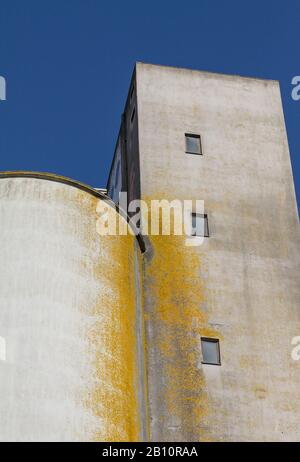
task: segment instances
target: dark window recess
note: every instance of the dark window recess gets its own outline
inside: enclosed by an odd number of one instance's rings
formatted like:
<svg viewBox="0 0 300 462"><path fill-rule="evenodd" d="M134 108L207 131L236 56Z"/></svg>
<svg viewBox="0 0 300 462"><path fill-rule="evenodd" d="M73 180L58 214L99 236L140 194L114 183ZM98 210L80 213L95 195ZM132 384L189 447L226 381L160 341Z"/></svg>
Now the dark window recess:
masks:
<svg viewBox="0 0 300 462"><path fill-rule="evenodd" d="M209 233L208 220L207 214L204 214L192 213L192 236L209 237Z"/></svg>
<svg viewBox="0 0 300 462"><path fill-rule="evenodd" d="M131 122L132 124L135 116L135 108L134 106L131 116L131 120L130 118Z"/></svg>
<svg viewBox="0 0 300 462"><path fill-rule="evenodd" d="M201 341L202 355L203 359L202 363L207 364L217 365L221 365L220 350L219 339L211 338L207 338L201 337Z"/></svg>
<svg viewBox="0 0 300 462"><path fill-rule="evenodd" d="M134 95L134 91L135 89L133 84L130 94L130 103L132 100Z"/></svg>
<svg viewBox="0 0 300 462"><path fill-rule="evenodd" d="M188 134L186 133L185 135L186 153L193 154L203 155L202 150L201 139L200 135L194 134Z"/></svg>

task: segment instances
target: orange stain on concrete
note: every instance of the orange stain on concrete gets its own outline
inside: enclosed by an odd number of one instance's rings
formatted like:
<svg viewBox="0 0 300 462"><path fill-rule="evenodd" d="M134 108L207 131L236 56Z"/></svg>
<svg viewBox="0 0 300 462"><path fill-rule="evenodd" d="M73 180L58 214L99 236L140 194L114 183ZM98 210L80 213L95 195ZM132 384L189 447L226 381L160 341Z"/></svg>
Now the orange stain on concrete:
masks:
<svg viewBox="0 0 300 462"><path fill-rule="evenodd" d="M134 242L135 238L131 235L123 236L101 236L96 234L96 221L98 217L96 211L98 199L96 197L89 205L90 210L86 212L88 216L93 216L95 220L95 230L84 236L84 241L101 246L103 250L100 260L95 262L93 270L96 284L100 280L99 296L93 305L82 307L91 320L84 327L87 349L87 357L91 364L90 386L88 392L84 392L82 397L85 407L91 412L98 422L96 431L91 432L87 429L89 439L95 441L139 441L141 424L139 415L136 328L135 281ZM117 214L112 208L111 214ZM78 196L82 195L79 190Z"/></svg>
<svg viewBox="0 0 300 462"><path fill-rule="evenodd" d="M205 391L206 387L201 365L201 354L200 337L205 336L220 337L219 333L208 325L208 315L202 308L205 297L204 287L201 278L201 261L199 255L194 248L185 246L185 236L172 236L150 236L153 255L151 261L145 262L144 267L146 306L146 323L148 334L151 338L151 353L149 340L147 355L153 356L159 370L158 374L161 376L159 404L162 408L160 425L164 433L163 438L172 439L172 435L176 435L176 427L181 427L181 434L185 434L195 441L210 440L206 428L206 418L209 412L209 402ZM149 368L153 368L154 364L150 363ZM152 388L156 386L152 383Z"/></svg>

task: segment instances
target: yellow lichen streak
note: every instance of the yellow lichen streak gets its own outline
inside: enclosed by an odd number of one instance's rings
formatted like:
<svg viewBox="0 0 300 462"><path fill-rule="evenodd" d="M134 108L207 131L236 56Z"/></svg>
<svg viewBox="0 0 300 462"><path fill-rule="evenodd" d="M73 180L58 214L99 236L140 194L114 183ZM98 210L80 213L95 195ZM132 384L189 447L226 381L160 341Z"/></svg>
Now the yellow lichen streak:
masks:
<svg viewBox="0 0 300 462"><path fill-rule="evenodd" d="M191 247L185 245L185 236L166 235L150 236L151 250L145 258L144 267L145 301L147 340L147 352L149 381L150 411L151 420L155 423L151 438L155 439L159 438L164 441L200 441L209 440L209 433L206 428L209 409L208 398L205 391L205 382L201 366L200 341L201 335L218 337L218 333L209 327L207 313L202 309L205 296L204 286L201 277L201 263L200 252Z"/></svg>
<svg viewBox="0 0 300 462"><path fill-rule="evenodd" d="M134 246L135 237L129 234L125 236L101 236L93 232L94 236L84 236L94 245L101 247L101 258L93 262L93 268L95 283L99 285L98 298L89 306L82 307L88 312L89 322L84 326L88 361L90 362L90 369L89 388L82 391L85 408L93 415L93 423L87 430L89 439L96 441L138 441L140 437L140 423L138 393L137 347L136 338L135 275ZM95 199L90 206L89 214L94 217L96 231L97 216L96 212L98 199ZM111 207L110 214L118 216L117 212Z"/></svg>

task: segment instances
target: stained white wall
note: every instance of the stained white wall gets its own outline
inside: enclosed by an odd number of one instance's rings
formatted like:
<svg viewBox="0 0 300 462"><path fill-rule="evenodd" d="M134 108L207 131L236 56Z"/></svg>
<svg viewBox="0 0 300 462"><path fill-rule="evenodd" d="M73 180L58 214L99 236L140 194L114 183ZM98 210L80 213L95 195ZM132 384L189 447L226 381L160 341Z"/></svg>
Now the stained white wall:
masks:
<svg viewBox="0 0 300 462"><path fill-rule="evenodd" d="M30 178L6 178L0 180L0 333L0 441L59 441L133 439L139 438L138 391L136 372L135 310L134 265L134 237L108 238L98 236L96 229L98 199L74 187L53 181Z"/></svg>
<svg viewBox="0 0 300 462"><path fill-rule="evenodd" d="M220 333L222 367L201 365L201 351L195 352L194 371L201 371L203 379L203 391L208 400L207 412L199 409L198 428L185 433L189 419L187 406L173 413L166 407L161 391L173 393L176 386L168 371L182 367L182 357L178 352L177 362L160 349L167 328L159 320L159 312L165 301L154 297L149 288L146 298L150 408L152 438L175 441L184 438L206 438L214 440L300 440L300 403L298 398L300 381L300 363L291 359L291 338L300 334L299 225L289 153L278 82L138 63L136 68L142 198L197 199L204 200L209 221L210 237L192 253L198 256L200 268L198 276L204 290L199 293L199 309L207 315L210 327ZM185 154L185 133L201 134L203 156ZM176 268L171 264L169 281L172 285L172 271L176 282ZM187 260L192 251L186 249L182 251ZM145 285L151 286L151 281L145 280Z"/></svg>

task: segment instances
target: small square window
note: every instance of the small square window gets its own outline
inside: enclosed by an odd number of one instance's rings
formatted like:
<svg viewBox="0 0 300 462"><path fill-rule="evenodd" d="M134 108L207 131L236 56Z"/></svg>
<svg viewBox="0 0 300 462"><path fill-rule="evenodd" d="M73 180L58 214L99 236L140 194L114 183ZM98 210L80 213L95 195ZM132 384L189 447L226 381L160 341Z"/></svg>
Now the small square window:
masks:
<svg viewBox="0 0 300 462"><path fill-rule="evenodd" d="M204 214L192 213L192 231L191 235L194 236L205 237L209 237L208 219L207 214Z"/></svg>
<svg viewBox="0 0 300 462"><path fill-rule="evenodd" d="M202 155L202 152L201 139L200 135L194 134L185 134L186 152L187 153L191 154L195 154Z"/></svg>
<svg viewBox="0 0 300 462"><path fill-rule="evenodd" d="M201 341L202 355L203 359L202 363L207 364L217 365L221 365L220 350L219 343L219 339L211 338L203 338L202 336Z"/></svg>

